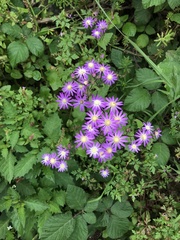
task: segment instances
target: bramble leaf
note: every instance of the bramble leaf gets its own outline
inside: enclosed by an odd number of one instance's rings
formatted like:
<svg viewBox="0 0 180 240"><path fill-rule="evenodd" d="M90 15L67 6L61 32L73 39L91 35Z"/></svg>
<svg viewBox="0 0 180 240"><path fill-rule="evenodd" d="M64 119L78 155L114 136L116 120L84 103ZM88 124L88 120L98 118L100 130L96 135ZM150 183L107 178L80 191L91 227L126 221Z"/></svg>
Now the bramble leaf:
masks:
<svg viewBox="0 0 180 240"><path fill-rule="evenodd" d="M75 219L76 223L75 221L75 226L74 230L72 234L68 239L69 240L76 240L74 239L79 240L77 239L82 240L87 240L88 238L88 229L86 221L81 217L83 216L79 216Z"/></svg>
<svg viewBox="0 0 180 240"><path fill-rule="evenodd" d="M11 182L11 181L13 178L13 176L15 172L14 166L16 159L14 155L10 152L9 152L7 156L7 158L6 158L2 160L1 159L1 164L0 171L3 177L9 182Z"/></svg>
<svg viewBox="0 0 180 240"><path fill-rule="evenodd" d="M152 148L152 151L155 155L156 160L159 165L163 165L164 166L166 165L168 161L170 156L170 152L169 149L166 144L162 143L155 143Z"/></svg>
<svg viewBox="0 0 180 240"><path fill-rule="evenodd" d="M26 43L30 52L36 56L40 56L43 52L44 50L44 46L42 42L39 38L35 37L31 37L33 36L29 37L26 39Z"/></svg>
<svg viewBox="0 0 180 240"><path fill-rule="evenodd" d="M67 190L66 201L68 205L71 209L80 210L82 210L87 201L87 197L85 192L82 188L72 185L68 185Z"/></svg>

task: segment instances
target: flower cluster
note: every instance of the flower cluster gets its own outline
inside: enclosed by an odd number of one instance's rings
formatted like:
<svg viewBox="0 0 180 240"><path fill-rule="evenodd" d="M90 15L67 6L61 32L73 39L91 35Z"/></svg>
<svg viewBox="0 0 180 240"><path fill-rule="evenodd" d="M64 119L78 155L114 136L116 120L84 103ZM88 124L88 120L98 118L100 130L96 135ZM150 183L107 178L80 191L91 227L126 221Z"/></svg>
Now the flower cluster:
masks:
<svg viewBox="0 0 180 240"><path fill-rule="evenodd" d="M90 17L88 17L84 19L82 24L84 28L89 29L87 28L91 28L92 32L91 33L92 36L98 39L101 38L101 37L105 32L107 30L108 26L107 22L105 20L101 20L97 21L97 19Z"/></svg>
<svg viewBox="0 0 180 240"><path fill-rule="evenodd" d="M54 168L58 169L59 172L63 172L67 170L68 168L67 161L69 158L69 150L65 148L61 145L60 145L58 146L57 147L57 151L50 154L49 153L43 154L41 163L46 166L51 166L49 167Z"/></svg>

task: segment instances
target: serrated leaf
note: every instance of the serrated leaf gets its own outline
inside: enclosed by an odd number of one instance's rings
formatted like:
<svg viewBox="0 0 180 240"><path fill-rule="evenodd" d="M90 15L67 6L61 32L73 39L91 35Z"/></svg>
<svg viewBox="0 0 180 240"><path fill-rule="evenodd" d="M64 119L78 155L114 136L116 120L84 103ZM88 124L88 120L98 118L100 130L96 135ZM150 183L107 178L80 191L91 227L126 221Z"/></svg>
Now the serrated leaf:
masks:
<svg viewBox="0 0 180 240"><path fill-rule="evenodd" d="M89 212L91 212L97 209L99 202L99 201L90 202L92 201L88 202L87 201L86 207L85 205L84 211Z"/></svg>
<svg viewBox="0 0 180 240"><path fill-rule="evenodd" d="M154 111L157 112L163 107L167 105L169 101L168 100L167 96L164 94L160 92L156 91L152 94L152 103ZM158 113L161 114L162 114L162 112L166 109L164 108L165 109Z"/></svg>
<svg viewBox="0 0 180 240"><path fill-rule="evenodd" d="M96 215L92 212L87 212L89 213L84 213L82 216L84 219L88 224L95 224L96 222Z"/></svg>
<svg viewBox="0 0 180 240"><path fill-rule="evenodd" d="M4 100L4 104L2 105L4 105L3 109L5 117L8 118L14 118L17 113L16 108L16 107L11 104L11 103L6 100Z"/></svg>
<svg viewBox="0 0 180 240"><path fill-rule="evenodd" d="M11 214L11 221L14 228L15 228L19 235L20 237L23 233L23 227L19 218L19 216L18 211L15 207L13 211Z"/></svg>
<svg viewBox="0 0 180 240"><path fill-rule="evenodd" d="M166 165L168 161L170 156L170 152L169 149L166 144L162 143L155 143L152 148L152 152L155 154L155 158L158 164L164 166Z"/></svg>
<svg viewBox="0 0 180 240"><path fill-rule="evenodd" d="M68 205L71 209L78 210L82 210L87 201L87 197L85 192L82 188L72 185L68 185L67 190L66 201Z"/></svg>
<svg viewBox="0 0 180 240"><path fill-rule="evenodd" d="M30 209L32 211L38 212L42 212L49 208L48 204L47 204L44 202L39 201L38 199L30 198L28 200L24 201L26 207Z"/></svg>
<svg viewBox="0 0 180 240"><path fill-rule="evenodd" d="M12 148L15 148L13 147L17 144L19 137L19 131L13 131L10 136L10 143Z"/></svg>
<svg viewBox="0 0 180 240"><path fill-rule="evenodd" d="M58 191L53 193L53 201L57 203L58 205L63 207L65 204L65 202L66 192L62 190Z"/></svg>
<svg viewBox="0 0 180 240"><path fill-rule="evenodd" d="M9 44L7 49L8 55L10 62L11 66L14 67L19 63L21 63L27 60L29 56L29 52L28 49L25 44L20 41L16 41L16 42L14 41Z"/></svg>
<svg viewBox="0 0 180 240"><path fill-rule="evenodd" d="M35 194L36 192L34 188L31 183L24 179L24 180L21 181L16 184L16 189L21 195L25 196L29 196Z"/></svg>
<svg viewBox="0 0 180 240"><path fill-rule="evenodd" d="M75 227L73 232L69 238L67 239L70 240L87 240L88 238L88 229L86 221L81 217L83 216L78 216L75 220Z"/></svg>
<svg viewBox="0 0 180 240"><path fill-rule="evenodd" d="M112 49L111 54L111 59L114 65L118 68L122 67L121 66L122 57L123 57L122 51L116 49Z"/></svg>
<svg viewBox="0 0 180 240"><path fill-rule="evenodd" d="M169 128L165 128L162 132L162 134L161 138L164 143L168 145L173 145L177 144L177 141L174 135L174 138L173 135L171 133Z"/></svg>
<svg viewBox="0 0 180 240"><path fill-rule="evenodd" d="M19 161L18 162L16 166L15 167L15 171L14 169L15 175L14 173L15 177L15 178L24 176L26 174L31 170L33 166L36 162L36 157L35 155L31 155L31 153L27 154L26 155L26 156Z"/></svg>
<svg viewBox="0 0 180 240"><path fill-rule="evenodd" d="M58 141L59 138L61 133L61 120L58 115L58 113L55 113L48 118L46 120L44 127L44 131L45 133L49 138L55 140L53 141Z"/></svg>
<svg viewBox="0 0 180 240"><path fill-rule="evenodd" d="M25 209L23 204L21 204L18 208L17 210L18 218L23 228L25 227L26 219Z"/></svg>
<svg viewBox="0 0 180 240"><path fill-rule="evenodd" d="M0 239L5 239L7 231L9 230L7 229L9 220L6 220L2 221L1 219L0 224Z"/></svg>
<svg viewBox="0 0 180 240"><path fill-rule="evenodd" d="M74 230L75 226L75 219L71 217L73 216L71 214L65 213L66 214L62 214L56 215L50 218L49 219L45 224L42 230L42 234L40 235L40 239L45 240L61 240L59 239L65 240L69 239L70 236Z"/></svg>
<svg viewBox="0 0 180 240"><path fill-rule="evenodd" d="M47 210L46 210L38 216L38 231L39 235L42 235L42 229L46 221L52 216L50 212Z"/></svg>
<svg viewBox="0 0 180 240"><path fill-rule="evenodd" d="M173 9L179 6L180 6L180 1L178 0L168 0L168 2L169 6Z"/></svg>
<svg viewBox="0 0 180 240"><path fill-rule="evenodd" d="M68 173L64 173L64 172L60 174L58 173L60 172L55 172L55 181L56 185L63 186L61 187L67 188L68 184L72 185L74 184L72 176L71 177Z"/></svg>
<svg viewBox="0 0 180 240"><path fill-rule="evenodd" d="M9 152L6 159L1 160L1 164L0 171L3 177L10 183L13 178L13 176L15 172L14 163L15 165L16 160L15 156L10 152Z"/></svg>
<svg viewBox="0 0 180 240"><path fill-rule="evenodd" d="M125 98L124 105L125 109L132 112L136 112L145 110L150 105L151 101L151 97L148 91L147 90L140 87L138 88L134 88L136 89L131 90L127 97Z"/></svg>
<svg viewBox="0 0 180 240"><path fill-rule="evenodd" d="M142 5L143 3L144 8L148 8L154 6L158 6L164 3L166 0L142 0Z"/></svg>
<svg viewBox="0 0 180 240"><path fill-rule="evenodd" d="M100 39L98 42L98 45L105 50L106 50L106 48L110 41L113 35L113 33L105 33Z"/></svg>
<svg viewBox="0 0 180 240"><path fill-rule="evenodd" d="M117 239L121 237L127 232L128 232L130 225L130 223L128 219L126 218L122 218L122 219L116 216L112 215L111 215L109 220L109 224L107 226L107 233L109 237L113 239Z"/></svg>
<svg viewBox="0 0 180 240"><path fill-rule="evenodd" d="M180 13L174 13L170 18L170 20L175 22L179 24L180 24Z"/></svg>
<svg viewBox="0 0 180 240"><path fill-rule="evenodd" d="M120 218L124 218L128 217L132 214L133 210L132 206L131 205L128 201L123 201L121 202L116 202L111 208L111 212L116 216Z"/></svg>
<svg viewBox="0 0 180 240"><path fill-rule="evenodd" d="M33 36L29 37L26 39L26 43L30 52L36 56L40 56L43 52L44 50L44 46L42 42L39 38L35 37L31 37Z"/></svg>
<svg viewBox="0 0 180 240"><path fill-rule="evenodd" d="M130 22L127 22L123 25L122 32L129 37L134 37L136 33L136 29L137 31L136 26L135 24Z"/></svg>
<svg viewBox="0 0 180 240"><path fill-rule="evenodd" d="M10 23L3 23L1 27L2 32L13 37L17 38L21 38L22 30L19 25L15 24L13 25Z"/></svg>
<svg viewBox="0 0 180 240"><path fill-rule="evenodd" d="M136 71L136 76L137 80L141 83L143 87L147 88L149 90L154 90L160 87L161 85L160 79L154 71L150 69L146 68L141 68Z"/></svg>

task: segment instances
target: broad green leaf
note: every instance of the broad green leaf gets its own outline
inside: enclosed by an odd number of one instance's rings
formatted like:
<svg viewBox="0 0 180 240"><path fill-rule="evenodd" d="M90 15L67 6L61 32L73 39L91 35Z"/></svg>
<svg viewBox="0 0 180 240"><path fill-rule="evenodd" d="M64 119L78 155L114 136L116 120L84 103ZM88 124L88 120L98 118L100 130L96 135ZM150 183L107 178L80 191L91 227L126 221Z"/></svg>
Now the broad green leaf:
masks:
<svg viewBox="0 0 180 240"><path fill-rule="evenodd" d="M25 202L25 206L31 210L32 211L38 212L42 212L49 208L48 204L44 202L42 202L37 199L33 198L30 198L25 201L23 202Z"/></svg>
<svg viewBox="0 0 180 240"><path fill-rule="evenodd" d="M81 109L77 108L74 108L73 112L72 113L73 117L76 119L80 121L84 121L84 120L86 113L79 110Z"/></svg>
<svg viewBox="0 0 180 240"><path fill-rule="evenodd" d="M92 212L88 212L90 213L84 213L82 216L84 219L88 224L95 224L96 222L96 215Z"/></svg>
<svg viewBox="0 0 180 240"><path fill-rule="evenodd" d="M14 169L15 175L14 173L15 177L15 178L24 176L26 174L31 170L33 166L36 162L37 161L36 156L31 154L31 151L30 153L25 155L25 157L18 161L17 165L15 167L15 171Z"/></svg>
<svg viewBox="0 0 180 240"><path fill-rule="evenodd" d="M72 185L68 185L67 190L66 201L68 205L71 209L78 210L82 210L84 207L87 201L87 197L85 192L82 188Z"/></svg>
<svg viewBox="0 0 180 240"><path fill-rule="evenodd" d="M1 163L0 171L3 177L10 183L13 178L15 172L14 165L16 161L16 159L14 155L10 152L9 152L7 156L7 158L3 159L0 161Z"/></svg>
<svg viewBox="0 0 180 240"><path fill-rule="evenodd" d="M155 34L156 32L154 28L150 25L147 25L145 29L145 32L149 35Z"/></svg>
<svg viewBox="0 0 180 240"><path fill-rule="evenodd" d="M179 6L180 6L180 1L178 0L167 0L170 7L173 9Z"/></svg>
<svg viewBox="0 0 180 240"><path fill-rule="evenodd" d="M168 161L170 156L170 152L169 149L166 144L162 143L155 143L152 148L152 151L155 155L156 160L158 164L164 166L166 165Z"/></svg>
<svg viewBox="0 0 180 240"><path fill-rule="evenodd" d="M18 210L15 208L14 208L11 214L11 221L13 226L20 236L23 235L23 227L21 223L21 221L19 217Z"/></svg>
<svg viewBox="0 0 180 240"><path fill-rule="evenodd" d="M19 137L19 131L13 131L11 134L10 139L10 143L12 148L15 148L13 147L17 144Z"/></svg>
<svg viewBox="0 0 180 240"><path fill-rule="evenodd" d="M4 105L3 109L5 117L8 118L15 118L16 114L17 114L16 109L16 107L11 104L13 103L11 103L6 100L4 100Z"/></svg>
<svg viewBox="0 0 180 240"><path fill-rule="evenodd" d="M120 218L124 218L128 217L132 214L133 210L132 206L131 205L128 201L123 201L121 202L116 202L111 208L111 212L116 216Z"/></svg>
<svg viewBox="0 0 180 240"><path fill-rule="evenodd" d="M66 214L62 214L56 215L48 219L44 226L43 227L41 236L40 234L40 239L45 240L65 240L69 239L75 228L75 220L76 219L72 218L72 215L68 213L64 213Z"/></svg>
<svg viewBox="0 0 180 240"><path fill-rule="evenodd" d="M54 113L54 114L47 118L45 122L44 128L44 132L49 138L55 140L53 141L58 141L59 138L61 133L61 120L58 115L58 113Z"/></svg>
<svg viewBox="0 0 180 240"><path fill-rule="evenodd" d="M141 68L136 71L136 77L139 82L143 84L141 85L149 90L154 90L160 87L161 85L160 79L156 73L152 70L147 68Z"/></svg>
<svg viewBox="0 0 180 240"><path fill-rule="evenodd" d="M173 145L177 144L177 142L176 137L175 139L171 133L169 128L165 128L162 132L161 140L164 141L162 142L168 145Z"/></svg>
<svg viewBox="0 0 180 240"><path fill-rule="evenodd" d="M107 197L105 197L99 201L99 204L96 210L96 211L103 212L107 211L110 207L111 209L111 207L113 203L113 199L109 196Z"/></svg>
<svg viewBox="0 0 180 240"><path fill-rule="evenodd" d="M17 38L21 38L22 36L21 37L22 33L22 30L19 25L15 24L13 25L10 23L3 23L1 27L2 32L13 37Z"/></svg>
<svg viewBox="0 0 180 240"><path fill-rule="evenodd" d="M137 26L138 29L140 26L144 26L145 28L145 26L149 21L151 17L151 10L147 9L144 9L143 4L142 6L142 1L137 0L133 0L132 3L133 8L135 8L134 15L134 22ZM144 32L144 29L143 30Z"/></svg>
<svg viewBox="0 0 180 240"><path fill-rule="evenodd" d="M111 59L114 65L118 68L122 67L121 66L122 57L123 57L122 51L118 50L113 48L111 52Z"/></svg>
<svg viewBox="0 0 180 240"><path fill-rule="evenodd" d="M68 173L62 172L64 173L59 174L59 172L55 172L55 179L56 185L61 186L67 188L68 184L72 185L74 184L72 176L71 177Z"/></svg>
<svg viewBox="0 0 180 240"><path fill-rule="evenodd" d="M23 76L19 70L13 69L12 70L10 74L12 78L17 79L21 79Z"/></svg>
<svg viewBox="0 0 180 240"><path fill-rule="evenodd" d="M42 235L42 229L46 221L52 216L50 212L47 210L46 210L39 215L38 216L38 231L39 235Z"/></svg>
<svg viewBox="0 0 180 240"><path fill-rule="evenodd" d="M81 217L83 216L77 216L77 218L75 220L75 227L73 232L69 238L67 239L70 240L87 240L88 238L88 229L86 221Z"/></svg>
<svg viewBox="0 0 180 240"><path fill-rule="evenodd" d="M123 26L122 31L126 36L130 37L134 37L136 33L136 29L137 31L136 26L135 24L130 22L126 22Z"/></svg>
<svg viewBox="0 0 180 240"><path fill-rule="evenodd" d="M151 98L149 92L147 90L140 87L139 87L130 91L130 92L126 98L125 97L124 105L125 109L132 112L136 112L145 110L149 106L151 102Z"/></svg>
<svg viewBox="0 0 180 240"><path fill-rule="evenodd" d="M40 71L35 70L34 72L33 70L32 76L34 80L39 81L41 79L41 75Z"/></svg>
<svg viewBox="0 0 180 240"><path fill-rule="evenodd" d="M1 220L0 223L0 239L6 239L6 234L8 230L8 228L7 230L9 220Z"/></svg>
<svg viewBox="0 0 180 240"><path fill-rule="evenodd" d="M113 35L113 33L105 33L100 39L98 42L98 45L105 50L106 50L106 48L110 41Z"/></svg>
<svg viewBox="0 0 180 240"><path fill-rule="evenodd" d="M58 205L63 207L65 204L65 202L66 192L62 190L58 191L57 191L53 193L53 201L57 203Z"/></svg>
<svg viewBox="0 0 180 240"><path fill-rule="evenodd" d="M25 228L26 218L25 210L24 205L25 204L21 204L18 208L17 210L18 218L23 228Z"/></svg>
<svg viewBox="0 0 180 240"><path fill-rule="evenodd" d="M167 105L169 101L168 100L167 96L164 94L160 92L156 91L152 94L152 103L154 111L157 112L162 108ZM165 109L164 107L164 109L158 114L162 114L162 113Z"/></svg>
<svg viewBox="0 0 180 240"><path fill-rule="evenodd" d="M84 211L89 212L91 212L97 209L99 202L100 201L96 201L92 202L91 201L87 202L87 204L85 206Z"/></svg>
<svg viewBox="0 0 180 240"><path fill-rule="evenodd" d="M34 188L31 183L24 179L24 180L21 181L16 184L16 190L23 196L29 196L35 194L36 192Z"/></svg>
<svg viewBox="0 0 180 240"><path fill-rule="evenodd" d="M48 202L49 210L52 214L56 213L60 213L61 212L58 204L53 201L49 201L51 202Z"/></svg>
<svg viewBox="0 0 180 240"><path fill-rule="evenodd" d="M16 41L16 42L14 41L9 44L7 49L8 55L10 62L11 66L14 67L19 63L21 63L27 60L29 56L29 52L28 49L25 44L20 41Z"/></svg>
<svg viewBox="0 0 180 240"><path fill-rule="evenodd" d="M44 50L44 46L42 42L39 38L35 37L31 37L33 36L29 37L26 39L26 43L30 52L36 56L40 56L43 52Z"/></svg>
<svg viewBox="0 0 180 240"><path fill-rule="evenodd" d="M174 13L170 18L170 20L175 22L179 24L180 24L180 13Z"/></svg>
<svg viewBox="0 0 180 240"><path fill-rule="evenodd" d="M141 48L143 48L147 46L149 42L149 36L146 34L141 34L137 37L136 41L137 45Z"/></svg>
<svg viewBox="0 0 180 240"><path fill-rule="evenodd" d="M54 91L62 87L63 85L61 73L55 68L53 68L45 72L47 79L51 87Z"/></svg>
<svg viewBox="0 0 180 240"><path fill-rule="evenodd" d="M154 6L158 6L164 3L166 0L142 0L142 5L143 3L144 8L148 8Z"/></svg>
<svg viewBox="0 0 180 240"><path fill-rule="evenodd" d="M130 225L130 223L128 219L126 218L120 218L114 215L111 215L109 220L109 224L107 226L107 233L109 237L113 239L117 239L121 237L127 232L128 232Z"/></svg>

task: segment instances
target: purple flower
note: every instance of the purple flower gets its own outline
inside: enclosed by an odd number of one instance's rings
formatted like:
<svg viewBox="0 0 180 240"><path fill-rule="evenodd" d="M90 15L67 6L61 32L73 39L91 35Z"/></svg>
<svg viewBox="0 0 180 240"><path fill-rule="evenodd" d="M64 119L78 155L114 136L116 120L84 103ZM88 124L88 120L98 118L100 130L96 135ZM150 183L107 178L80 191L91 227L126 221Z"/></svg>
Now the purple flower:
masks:
<svg viewBox="0 0 180 240"><path fill-rule="evenodd" d="M56 153L52 153L50 154L49 165L53 168L58 168L59 164L59 159Z"/></svg>
<svg viewBox="0 0 180 240"><path fill-rule="evenodd" d="M63 160L62 159L59 163L58 170L58 172L62 172L67 171L68 167L67 162Z"/></svg>
<svg viewBox="0 0 180 240"><path fill-rule="evenodd" d="M100 127L104 134L105 136L107 133L111 133L114 130L116 129L116 124L111 114L108 114L106 111L103 116L102 114L100 121L99 119L99 121L98 126Z"/></svg>
<svg viewBox="0 0 180 240"><path fill-rule="evenodd" d="M93 110L94 111L103 109L105 106L105 101L103 97L99 96L94 96L93 94L91 101L90 100L87 104L87 107Z"/></svg>
<svg viewBox="0 0 180 240"><path fill-rule="evenodd" d="M95 69L98 63L96 62L94 61L96 60L92 60L90 61L89 61L85 63L85 67L86 67L89 73L94 74L95 73Z"/></svg>
<svg viewBox="0 0 180 240"><path fill-rule="evenodd" d="M121 148L121 146L125 147L125 144L123 144L127 142L127 136L123 136L123 132L119 131L115 131L117 132L113 132L109 134L106 138L107 142L111 144L114 148L116 150Z"/></svg>
<svg viewBox="0 0 180 240"><path fill-rule="evenodd" d="M148 123L144 123L142 129L146 130L148 133L152 133L154 128L150 122L146 122Z"/></svg>
<svg viewBox="0 0 180 240"><path fill-rule="evenodd" d="M97 64L97 66L95 68L96 73L102 74L103 73L107 71L110 71L110 67L104 64Z"/></svg>
<svg viewBox="0 0 180 240"><path fill-rule="evenodd" d="M101 170L100 171L100 175L104 178L108 177L109 175L109 169L103 169Z"/></svg>
<svg viewBox="0 0 180 240"><path fill-rule="evenodd" d="M140 130L139 129L135 135L136 139L137 137L137 141L136 142L141 145L143 144L145 146L151 141L149 140L153 137L144 129Z"/></svg>
<svg viewBox="0 0 180 240"><path fill-rule="evenodd" d="M43 153L42 158L43 160L41 162L43 165L48 166L50 163L50 154L46 154L48 153L44 154Z"/></svg>
<svg viewBox="0 0 180 240"><path fill-rule="evenodd" d="M82 125L82 130L84 130L87 134L91 134L93 137L94 135L94 137L99 135L99 133L98 129L94 126L92 125L94 124L89 123L91 124L88 123L84 123L86 124Z"/></svg>
<svg viewBox="0 0 180 240"><path fill-rule="evenodd" d="M78 145L76 145L77 148L81 146L83 148L88 148L93 142L94 138L95 137L89 134L83 134L81 130L80 132L75 135L76 141L74 142Z"/></svg>
<svg viewBox="0 0 180 240"><path fill-rule="evenodd" d="M98 159L99 162L106 162L107 160L108 159L104 149L102 149L104 148L100 149Z"/></svg>
<svg viewBox="0 0 180 240"><path fill-rule="evenodd" d="M90 157L97 158L99 154L100 148L100 143L96 142L94 143L93 143L88 147L87 152L87 153Z"/></svg>
<svg viewBox="0 0 180 240"><path fill-rule="evenodd" d="M103 75L102 76L102 80L103 80L105 84L110 85L114 84L116 80L117 81L118 80L117 76L114 72L109 70L110 71L105 71Z"/></svg>
<svg viewBox="0 0 180 240"><path fill-rule="evenodd" d="M57 100L59 108L62 109L68 109L70 105L71 106L72 106L71 102L72 98L65 93L64 95L64 93L60 93L57 97L58 97L58 100Z"/></svg>
<svg viewBox="0 0 180 240"><path fill-rule="evenodd" d="M136 152L136 153L140 151L139 147L140 145L138 142L134 141L132 141L130 145L128 147L131 152Z"/></svg>
<svg viewBox="0 0 180 240"><path fill-rule="evenodd" d="M120 111L115 111L113 115L113 119L114 119L117 125L118 127L118 125L121 126L126 126L128 122L128 118L127 118L125 113L123 113L123 111L118 112Z"/></svg>
<svg viewBox="0 0 180 240"><path fill-rule="evenodd" d="M114 148L113 148L111 144L107 143L103 143L102 145L102 149L104 149L106 158L107 160L111 160L114 155L115 151L116 152Z"/></svg>
<svg viewBox="0 0 180 240"><path fill-rule="evenodd" d="M70 82L68 82L63 86L62 91L68 95L66 96L74 95L72 94L76 93L76 84L72 81Z"/></svg>
<svg viewBox="0 0 180 240"><path fill-rule="evenodd" d="M87 116L84 118L86 119L88 124L92 124L94 126L98 126L100 118L101 118L102 112L100 111L89 111L88 113L87 111Z"/></svg>
<svg viewBox="0 0 180 240"><path fill-rule="evenodd" d="M104 20L100 20L96 23L98 24L96 25L98 29L99 29L104 33L108 27L108 25L106 21Z"/></svg>
<svg viewBox="0 0 180 240"><path fill-rule="evenodd" d="M83 66L82 67L78 67L74 72L74 73L76 77L77 78L81 80L87 79L86 80L88 79L88 75L89 73L87 69Z"/></svg>
<svg viewBox="0 0 180 240"><path fill-rule="evenodd" d="M86 103L87 96L79 96L77 95L73 101L73 106L76 107L74 108L79 107L81 112L82 110L84 113L85 109L87 102Z"/></svg>
<svg viewBox="0 0 180 240"><path fill-rule="evenodd" d="M67 159L69 156L69 150L65 148L61 145L57 146L57 154L60 159L63 160Z"/></svg>
<svg viewBox="0 0 180 240"><path fill-rule="evenodd" d="M88 17L84 19L82 23L83 27L87 29L88 27L92 28L94 24L95 21L94 20L92 17Z"/></svg>
<svg viewBox="0 0 180 240"><path fill-rule="evenodd" d="M163 132L159 129L156 129L154 132L154 134L157 140L160 136L162 136L161 132Z"/></svg>
<svg viewBox="0 0 180 240"><path fill-rule="evenodd" d="M77 95L81 95L81 96L85 94L87 90L87 86L83 84L76 82L75 83L76 87L76 91Z"/></svg>
<svg viewBox="0 0 180 240"><path fill-rule="evenodd" d="M99 39L100 38L102 33L101 30L96 28L97 29L93 29L92 32L92 34L91 35L96 38Z"/></svg>
<svg viewBox="0 0 180 240"><path fill-rule="evenodd" d="M120 103L118 100L120 99L116 98L115 100L115 97L107 97L106 100L106 108L104 109L110 109L110 112L115 112L117 110L122 110L121 107L123 104L120 100Z"/></svg>

